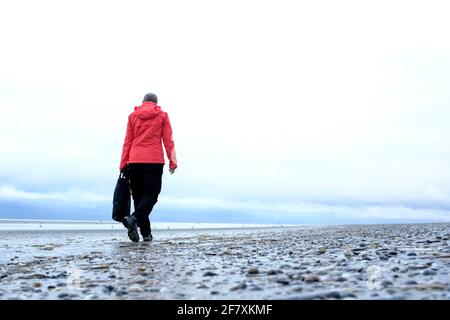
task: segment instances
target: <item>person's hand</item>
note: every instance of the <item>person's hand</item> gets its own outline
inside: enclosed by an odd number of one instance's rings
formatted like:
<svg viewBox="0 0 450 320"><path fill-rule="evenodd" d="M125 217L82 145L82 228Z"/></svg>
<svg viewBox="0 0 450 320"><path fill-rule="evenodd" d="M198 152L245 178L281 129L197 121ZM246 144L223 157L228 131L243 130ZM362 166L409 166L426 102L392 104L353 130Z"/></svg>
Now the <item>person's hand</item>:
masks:
<svg viewBox="0 0 450 320"><path fill-rule="evenodd" d="M127 176L129 172L129 167L127 164L125 167L120 170L120 174L121 173L125 176Z"/></svg>
<svg viewBox="0 0 450 320"><path fill-rule="evenodd" d="M172 168L174 169L169 169L170 174L173 174L175 172L176 168Z"/></svg>

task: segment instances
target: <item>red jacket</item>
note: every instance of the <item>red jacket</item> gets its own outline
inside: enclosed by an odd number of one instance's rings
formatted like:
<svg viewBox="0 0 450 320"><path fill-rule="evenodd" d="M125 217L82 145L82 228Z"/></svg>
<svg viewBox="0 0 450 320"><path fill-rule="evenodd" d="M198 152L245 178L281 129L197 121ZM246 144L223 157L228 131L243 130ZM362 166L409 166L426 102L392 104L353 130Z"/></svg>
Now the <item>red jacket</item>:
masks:
<svg viewBox="0 0 450 320"><path fill-rule="evenodd" d="M160 107L153 102L147 101L140 106L134 108L134 112L129 115L126 133L122 151L122 155L120 165L120 171L129 163L165 163L162 145L163 142L169 162L169 168L173 169L177 168L177 162L171 126L167 112L162 111Z"/></svg>

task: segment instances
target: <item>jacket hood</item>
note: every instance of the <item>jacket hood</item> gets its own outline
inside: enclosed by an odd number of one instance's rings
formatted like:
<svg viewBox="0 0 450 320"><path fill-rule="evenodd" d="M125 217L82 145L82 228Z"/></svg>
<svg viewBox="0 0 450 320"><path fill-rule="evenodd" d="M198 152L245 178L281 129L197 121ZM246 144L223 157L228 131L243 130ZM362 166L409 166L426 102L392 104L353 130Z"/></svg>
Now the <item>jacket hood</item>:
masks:
<svg viewBox="0 0 450 320"><path fill-rule="evenodd" d="M154 118L159 115L161 114L161 108L153 102L147 101L148 102L144 102L141 106L137 106L134 108L134 112L138 118L145 120Z"/></svg>

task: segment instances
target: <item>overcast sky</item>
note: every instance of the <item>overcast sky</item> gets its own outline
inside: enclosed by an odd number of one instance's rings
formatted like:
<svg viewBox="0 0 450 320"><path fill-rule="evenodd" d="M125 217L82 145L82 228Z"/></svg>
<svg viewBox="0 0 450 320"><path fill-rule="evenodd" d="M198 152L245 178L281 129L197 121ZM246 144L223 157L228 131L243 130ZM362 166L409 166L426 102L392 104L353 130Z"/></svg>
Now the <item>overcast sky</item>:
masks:
<svg viewBox="0 0 450 320"><path fill-rule="evenodd" d="M199 211L216 212L231 211L249 215L257 222L266 217L289 217L290 221L328 220L331 213L338 222L353 218L359 221L387 220L424 221L450 220L450 125L450 44L448 40L450 3L445 1L127 1L16 1L0 3L0 151L0 216L15 217L8 211L12 204L55 205L63 212L68 208L98 208L98 217L109 216L111 199L116 179L128 115L148 91L155 92L163 109L169 113L180 167L174 175L164 174L162 192L156 210L174 215L182 208L190 212L180 220L191 221Z"/></svg>

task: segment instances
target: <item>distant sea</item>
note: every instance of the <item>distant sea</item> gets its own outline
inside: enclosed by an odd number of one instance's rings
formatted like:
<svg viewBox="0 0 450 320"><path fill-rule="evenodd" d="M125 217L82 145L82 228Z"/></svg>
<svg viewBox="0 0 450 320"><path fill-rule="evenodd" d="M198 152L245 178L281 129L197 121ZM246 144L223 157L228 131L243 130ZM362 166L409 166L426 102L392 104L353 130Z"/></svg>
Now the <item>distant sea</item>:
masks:
<svg viewBox="0 0 450 320"><path fill-rule="evenodd" d="M0 219L0 231L7 230L101 230L122 229L124 228L121 223L110 221L89 221L67 220L54 220L8 219ZM178 222L151 222L152 229L160 229L164 230L173 229L177 230L196 229L216 229L255 228L299 226L301 225L261 224L247 224L225 223L200 223Z"/></svg>

